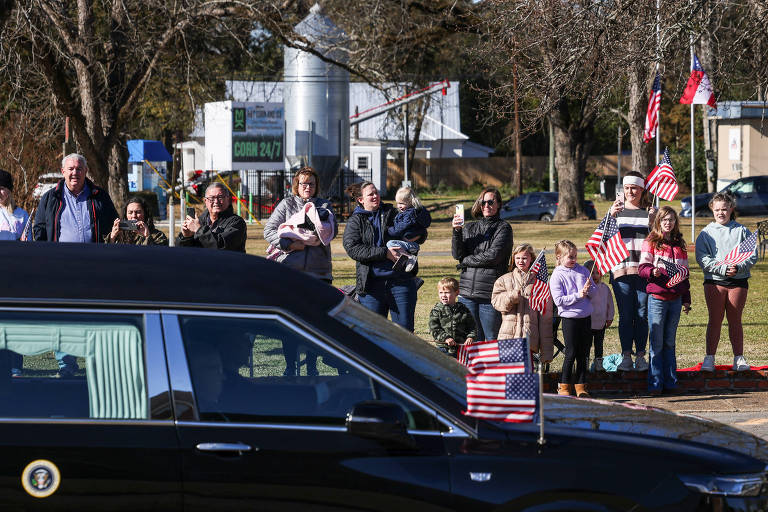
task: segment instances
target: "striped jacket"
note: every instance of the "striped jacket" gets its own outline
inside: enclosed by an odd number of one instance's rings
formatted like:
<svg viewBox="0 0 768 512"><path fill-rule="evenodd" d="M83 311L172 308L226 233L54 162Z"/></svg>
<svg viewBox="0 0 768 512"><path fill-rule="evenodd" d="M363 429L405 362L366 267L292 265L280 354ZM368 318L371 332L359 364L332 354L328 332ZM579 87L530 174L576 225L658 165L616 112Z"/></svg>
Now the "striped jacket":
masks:
<svg viewBox="0 0 768 512"><path fill-rule="evenodd" d="M625 260L613 267L611 271L613 279L619 278L625 275L638 274L638 270L642 249L643 242L649 233L649 226L652 221L647 209L628 209L626 208L617 214L616 218L621 236L627 248L628 256Z"/></svg>

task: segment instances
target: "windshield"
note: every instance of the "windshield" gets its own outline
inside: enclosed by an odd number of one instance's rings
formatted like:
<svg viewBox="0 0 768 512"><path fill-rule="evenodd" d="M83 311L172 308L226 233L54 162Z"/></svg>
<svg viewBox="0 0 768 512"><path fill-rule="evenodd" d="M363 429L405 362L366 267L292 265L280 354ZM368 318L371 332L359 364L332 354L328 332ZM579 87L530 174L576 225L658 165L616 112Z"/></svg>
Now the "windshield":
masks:
<svg viewBox="0 0 768 512"><path fill-rule="evenodd" d="M466 391L465 376L468 370L451 357L441 353L421 339L392 322L347 298L338 307L329 312L331 316L351 328L357 333L392 355L429 380L460 403L466 405Z"/></svg>
<svg viewBox="0 0 768 512"><path fill-rule="evenodd" d="M746 194L754 192L754 181L750 180L746 180L744 181L736 181L729 185L723 190L735 194L733 193L741 194Z"/></svg>

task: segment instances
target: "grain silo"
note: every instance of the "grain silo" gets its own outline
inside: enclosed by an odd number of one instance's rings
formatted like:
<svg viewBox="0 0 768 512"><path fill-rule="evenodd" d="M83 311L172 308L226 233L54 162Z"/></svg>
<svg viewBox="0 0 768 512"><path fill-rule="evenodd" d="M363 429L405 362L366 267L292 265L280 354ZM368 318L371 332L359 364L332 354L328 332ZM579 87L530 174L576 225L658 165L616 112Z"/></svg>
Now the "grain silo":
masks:
<svg viewBox="0 0 768 512"><path fill-rule="evenodd" d="M284 93L283 97L285 113L285 153L288 166L311 165L316 169L320 177L319 193L324 193L348 159L349 151L349 75L347 71L308 52L285 46L284 57ZM296 33L302 36L321 54L338 62L345 62L345 53L341 48L345 40L344 34L323 12L319 5L315 4L310 10L310 14L294 28Z"/></svg>

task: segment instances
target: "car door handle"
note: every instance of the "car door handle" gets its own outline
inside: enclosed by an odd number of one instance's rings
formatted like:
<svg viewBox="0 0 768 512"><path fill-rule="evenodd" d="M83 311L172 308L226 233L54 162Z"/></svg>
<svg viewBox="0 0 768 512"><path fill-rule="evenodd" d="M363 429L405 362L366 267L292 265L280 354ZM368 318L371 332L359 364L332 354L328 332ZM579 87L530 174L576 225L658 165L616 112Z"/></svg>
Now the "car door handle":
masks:
<svg viewBox="0 0 768 512"><path fill-rule="evenodd" d="M244 452L257 451L259 449L243 443L200 443L196 445L196 450L207 452L237 452L239 453Z"/></svg>

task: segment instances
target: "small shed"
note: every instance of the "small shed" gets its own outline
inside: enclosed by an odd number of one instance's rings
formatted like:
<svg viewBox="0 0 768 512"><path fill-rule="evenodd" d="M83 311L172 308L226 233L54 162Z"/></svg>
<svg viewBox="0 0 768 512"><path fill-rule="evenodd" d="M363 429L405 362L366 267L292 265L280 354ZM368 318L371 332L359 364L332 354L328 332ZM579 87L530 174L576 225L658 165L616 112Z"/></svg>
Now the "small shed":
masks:
<svg viewBox="0 0 768 512"><path fill-rule="evenodd" d="M768 175L768 102L752 101L724 101L718 102L715 114L709 119L715 119L717 124L717 181L716 190L720 190L734 180L744 177Z"/></svg>
<svg viewBox="0 0 768 512"><path fill-rule="evenodd" d="M154 140L129 140L126 145L129 153L128 164L128 183L130 192L153 191L157 195L159 219L164 220L166 215L166 210L165 206L167 202L166 191L167 185L161 181L160 175L164 180L168 181L167 166L168 162L172 162L173 158L161 142ZM151 166L146 163L151 162Z"/></svg>

